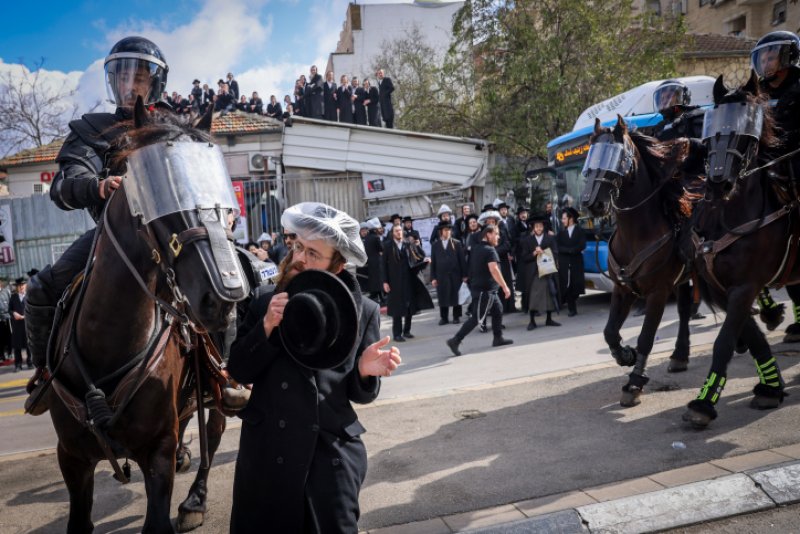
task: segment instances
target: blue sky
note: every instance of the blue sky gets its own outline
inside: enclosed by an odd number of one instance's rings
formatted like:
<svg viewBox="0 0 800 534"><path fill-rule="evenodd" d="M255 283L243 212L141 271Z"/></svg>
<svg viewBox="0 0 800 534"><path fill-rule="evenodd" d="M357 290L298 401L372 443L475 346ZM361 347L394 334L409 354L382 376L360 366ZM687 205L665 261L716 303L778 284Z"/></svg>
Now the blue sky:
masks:
<svg viewBox="0 0 800 534"><path fill-rule="evenodd" d="M20 60L29 66L43 58L46 74L54 80L76 85L78 89L77 101L83 108L105 98L101 61L115 41L127 35L143 35L157 43L165 53L170 66L168 90L188 93L193 78L197 77L212 86L229 71L234 72L243 92L259 91L262 97L275 93L279 99L293 88L295 78L315 63L323 71L329 54L335 48L346 12L348 0L206 0L184 1L129 0L122 2L87 0L69 2L46 0L35 3L33 11L27 2L11 2L4 6L4 18L7 22L0 35L0 72L18 69ZM364 3L398 2L403 0L370 0Z"/></svg>

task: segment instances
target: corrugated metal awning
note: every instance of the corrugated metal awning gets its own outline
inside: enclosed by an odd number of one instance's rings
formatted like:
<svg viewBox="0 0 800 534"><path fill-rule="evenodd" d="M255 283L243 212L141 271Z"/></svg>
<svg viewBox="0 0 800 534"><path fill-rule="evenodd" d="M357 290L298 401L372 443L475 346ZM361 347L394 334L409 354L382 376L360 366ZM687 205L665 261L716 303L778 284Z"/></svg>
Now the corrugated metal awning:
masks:
<svg viewBox="0 0 800 534"><path fill-rule="evenodd" d="M301 118L293 118L292 126L285 126L283 134L283 164L289 167L336 171L343 171L421 179L453 184L463 187L482 184L488 168L488 142L483 140L443 136L439 135L337 123Z"/></svg>

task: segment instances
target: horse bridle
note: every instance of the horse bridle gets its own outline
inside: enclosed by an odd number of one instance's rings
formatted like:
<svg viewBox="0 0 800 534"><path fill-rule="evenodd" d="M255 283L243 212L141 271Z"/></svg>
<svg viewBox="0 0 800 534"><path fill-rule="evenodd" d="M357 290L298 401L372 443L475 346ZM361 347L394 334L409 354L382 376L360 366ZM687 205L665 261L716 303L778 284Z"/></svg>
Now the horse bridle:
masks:
<svg viewBox="0 0 800 534"><path fill-rule="evenodd" d="M630 163L628 171L624 174L612 173L614 177L611 179L605 177L605 173L602 177L594 178L597 182L608 184L612 190L609 196L609 205L616 213L633 211L643 206L655 196L663 188L667 181L665 180L641 201L632 206L620 207L614 199L618 201L624 178L635 170L634 146L627 135L623 138L623 143L625 157Z"/></svg>
<svg viewBox="0 0 800 534"><path fill-rule="evenodd" d="M141 223L141 218L137 218L140 226L139 232L151 250L151 260L157 264L165 275L165 279L173 298L173 303L168 303L150 290L118 241L108 219L108 206L115 195L112 193L103 212L103 225L115 250L139 286L151 300L155 302L164 313L179 323L184 340L187 346L191 346L189 332L190 327L194 332L201 333L205 330L198 327L190 318L186 310L189 302L179 287L174 269L175 264L185 246L208 237L207 228L199 227L190 228L178 234L173 234L168 245L171 255L161 253L155 237L150 226Z"/></svg>

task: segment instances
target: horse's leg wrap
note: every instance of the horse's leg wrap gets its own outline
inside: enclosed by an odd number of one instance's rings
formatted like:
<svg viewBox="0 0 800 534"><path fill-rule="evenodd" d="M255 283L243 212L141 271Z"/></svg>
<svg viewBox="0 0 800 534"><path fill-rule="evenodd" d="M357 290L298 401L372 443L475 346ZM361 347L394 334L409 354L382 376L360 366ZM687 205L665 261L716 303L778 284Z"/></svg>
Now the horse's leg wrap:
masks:
<svg viewBox="0 0 800 534"><path fill-rule="evenodd" d="M786 289L792 301L792 308L794 323L787 327L785 336L783 342L791 343L800 341L800 286L794 285L790 285L786 287Z"/></svg>
<svg viewBox="0 0 800 534"><path fill-rule="evenodd" d="M649 377L644 374L640 374L636 371L634 371L629 374L629 380L627 384L623 386L622 393L620 401L620 405L624 407L630 407L638 405L641 401L639 399L643 391L644 386L649 382Z"/></svg>
<svg viewBox="0 0 800 534"><path fill-rule="evenodd" d="M771 331L778 327L784 320L784 312L785 306L774 301L768 289L764 288L759 293L756 300L760 311L759 316L761 320L765 323L767 329Z"/></svg>
<svg viewBox="0 0 800 534"><path fill-rule="evenodd" d="M711 372L708 377L697 398L693 400L688 404L688 408L682 417L684 421L688 422L695 428L704 428L713 420L717 417L716 405L726 382L726 377L719 375L715 372Z"/></svg>
<svg viewBox="0 0 800 534"><path fill-rule="evenodd" d="M765 361L759 363L758 358L754 358L754 360L759 378L759 382L753 389L754 397L751 403L751 407L758 409L768 409L777 408L783 401L786 395L784 389L785 385L779 369L778 368L774 357L770 357Z"/></svg>

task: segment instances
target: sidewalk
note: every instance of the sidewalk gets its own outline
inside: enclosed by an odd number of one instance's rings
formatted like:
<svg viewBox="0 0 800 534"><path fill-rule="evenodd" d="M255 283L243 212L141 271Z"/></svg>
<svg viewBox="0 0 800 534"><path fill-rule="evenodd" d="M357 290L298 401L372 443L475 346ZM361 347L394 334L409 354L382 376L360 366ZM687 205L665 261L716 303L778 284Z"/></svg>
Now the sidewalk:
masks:
<svg viewBox="0 0 800 534"><path fill-rule="evenodd" d="M778 507L800 502L800 443L793 445L760 451L720 460L711 461L602 486L573 491L525 501L422 521L364 531L373 534L449 534L459 532L487 534L529 534L537 533L584 534L588 532L621 533L661 531Z"/></svg>

